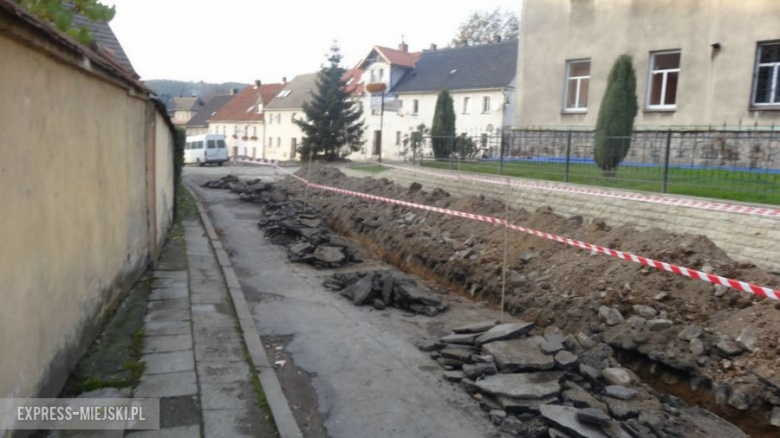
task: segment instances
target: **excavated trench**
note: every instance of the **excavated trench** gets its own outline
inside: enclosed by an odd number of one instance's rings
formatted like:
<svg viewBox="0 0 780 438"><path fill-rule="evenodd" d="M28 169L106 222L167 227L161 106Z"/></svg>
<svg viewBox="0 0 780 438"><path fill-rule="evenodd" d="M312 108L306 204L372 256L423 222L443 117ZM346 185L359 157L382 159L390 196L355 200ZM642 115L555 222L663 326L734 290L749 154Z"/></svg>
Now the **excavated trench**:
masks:
<svg viewBox="0 0 780 438"><path fill-rule="evenodd" d="M584 333L610 346L614 358L664 398L668 394L720 416L753 437L776 437L779 429L769 423L773 408L780 411L780 381L774 374L780 342L780 307L736 291L728 291L587 253L528 236L512 235L509 252L509 284L505 310L542 328L555 324L568 334ZM309 193L309 202L322 212L324 222L337 233L358 241L377 257L407 273L438 284L467 298L500 305L504 230L494 226L362 200L326 192ZM627 227L612 228L601 221L559 217L547 208L534 212L510 211L510 220L523 225L695 268L715 270L720 274L777 288L778 278L751 265L734 262L702 236L679 236L659 231L637 232ZM311 173L312 182L445 208L499 216L506 210L502 203L482 197L454 198L439 190L425 192L421 186L401 187L382 179L348 178L335 169L316 168ZM294 198L304 196L301 184L290 178L274 187ZM670 325L659 332L636 328L650 319ZM676 333L695 327L701 334L683 341ZM694 352L687 342L696 340L705 350ZM745 341L745 327L755 339ZM721 346L734 346L740 340L738 352ZM617 312L619 322L607 319Z"/></svg>
<svg viewBox="0 0 780 438"><path fill-rule="evenodd" d="M692 377L689 373L651 359L646 355L632 351L613 347L616 359L627 368L631 370L646 384L659 392L672 395L681 399L692 406L698 406L716 414L738 427L752 438L773 438L778 436L778 428L769 424L767 419L771 414L772 406L765 402L746 410L739 410L718 399L717 385L710 380L701 381L699 377ZM405 272L435 283L462 296L472 300L477 300L474 296L461 286L441 277L420 262L420 258L403 259L397 254L388 250L369 236L355 232L352 228L345 227L342 222L326 218L325 222L335 231L344 236L358 241L367 249L371 251L380 259ZM500 305L500 298L494 297L489 302L497 309Z"/></svg>

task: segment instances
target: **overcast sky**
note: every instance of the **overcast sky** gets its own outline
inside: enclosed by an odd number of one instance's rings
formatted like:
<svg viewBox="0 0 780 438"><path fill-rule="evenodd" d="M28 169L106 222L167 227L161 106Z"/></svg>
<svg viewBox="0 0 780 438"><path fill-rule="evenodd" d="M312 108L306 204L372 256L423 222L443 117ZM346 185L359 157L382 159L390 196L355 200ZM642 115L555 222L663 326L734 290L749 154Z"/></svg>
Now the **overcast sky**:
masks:
<svg viewBox="0 0 780 438"><path fill-rule="evenodd" d="M310 0L102 0L106 4L116 5L117 13L111 25L138 73L145 79L172 79L214 82L238 81L248 83L258 78L264 82L279 82L284 75L289 79L299 74L317 71L334 38L339 41L346 65L351 66L365 56L373 45L397 46L403 36L413 52L429 47L432 42L443 46L449 43L461 22L473 11L499 7L519 13L522 0L388 0L378 1Z"/></svg>

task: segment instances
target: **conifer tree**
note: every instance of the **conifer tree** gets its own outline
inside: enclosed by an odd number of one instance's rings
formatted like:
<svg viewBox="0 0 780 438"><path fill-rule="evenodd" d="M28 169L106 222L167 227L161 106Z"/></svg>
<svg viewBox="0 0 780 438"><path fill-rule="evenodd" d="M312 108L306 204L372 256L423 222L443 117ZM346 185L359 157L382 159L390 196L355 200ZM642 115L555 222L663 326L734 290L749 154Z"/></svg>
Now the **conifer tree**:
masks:
<svg viewBox="0 0 780 438"><path fill-rule="evenodd" d="M295 120L296 124L300 127L304 135L301 145L298 150L303 160L308 160L311 152L313 160L321 155L326 160L331 161L345 156L352 152L359 150L363 142L363 135L365 127L362 121L362 110L351 98L350 93L346 91L346 83L344 79L345 70L341 65L342 56L338 45L334 43L327 58L327 64L323 65L317 76L316 87L310 100L302 105L306 120Z"/></svg>
<svg viewBox="0 0 780 438"><path fill-rule="evenodd" d="M626 156L631 146L631 138L638 109L636 89L636 76L630 55L622 55L615 61L608 77L607 88L600 107L597 121L594 157L596 164L602 169L604 176L611 177L615 175L618 166Z"/></svg>
<svg viewBox="0 0 780 438"><path fill-rule="evenodd" d="M449 92L445 89L440 92L437 99L432 125L430 132L433 150L435 158L447 158L453 150L456 120L453 100Z"/></svg>

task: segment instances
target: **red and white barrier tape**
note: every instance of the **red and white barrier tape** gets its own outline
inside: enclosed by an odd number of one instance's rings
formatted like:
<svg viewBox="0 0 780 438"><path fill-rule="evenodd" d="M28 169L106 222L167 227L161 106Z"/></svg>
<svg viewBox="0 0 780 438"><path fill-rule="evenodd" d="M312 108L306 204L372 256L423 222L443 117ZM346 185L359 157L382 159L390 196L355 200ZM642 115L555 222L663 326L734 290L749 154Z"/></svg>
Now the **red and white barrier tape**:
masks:
<svg viewBox="0 0 780 438"><path fill-rule="evenodd" d="M395 205L475 220L508 227L510 229L583 249L597 252L606 255L679 275L728 287L759 296L776 300L780 300L780 291L750 283L732 279L652 259L621 251L523 227L509 223L504 219L430 206L333 187L312 183L275 164L275 167L311 187L318 189Z"/></svg>
<svg viewBox="0 0 780 438"><path fill-rule="evenodd" d="M774 209L734 204L703 201L691 199L634 193L585 188L527 181L502 179L493 177L480 176L467 173L446 171L428 171L406 166L399 166L383 163L383 166L404 171L413 172L436 177L460 180L468 180L497 185L539 189L570 193L583 194L593 196L658 204L733 213L753 215L780 219L780 209Z"/></svg>

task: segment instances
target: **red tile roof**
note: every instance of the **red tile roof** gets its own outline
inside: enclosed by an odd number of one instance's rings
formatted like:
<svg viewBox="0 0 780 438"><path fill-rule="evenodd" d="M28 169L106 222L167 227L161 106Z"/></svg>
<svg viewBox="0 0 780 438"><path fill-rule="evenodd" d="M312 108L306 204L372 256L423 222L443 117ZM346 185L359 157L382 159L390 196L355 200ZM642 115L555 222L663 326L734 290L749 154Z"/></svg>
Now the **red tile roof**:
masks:
<svg viewBox="0 0 780 438"><path fill-rule="evenodd" d="M353 95L362 95L364 91L364 84L360 82L363 71L358 66L347 71L343 76L343 80L348 82L352 78L352 82L347 85L346 91Z"/></svg>
<svg viewBox="0 0 780 438"><path fill-rule="evenodd" d="M393 65L397 65L412 68L421 55L421 52L415 52L411 53L404 51L381 46L375 46L374 48L378 51L387 62Z"/></svg>
<svg viewBox="0 0 780 438"><path fill-rule="evenodd" d="M279 83L277 84L263 84L258 87L251 85L245 88L212 116L209 121L213 122L218 121L222 122L235 121L258 121L262 122L264 120L263 113L258 111L258 104L267 105L282 90L284 84Z"/></svg>

